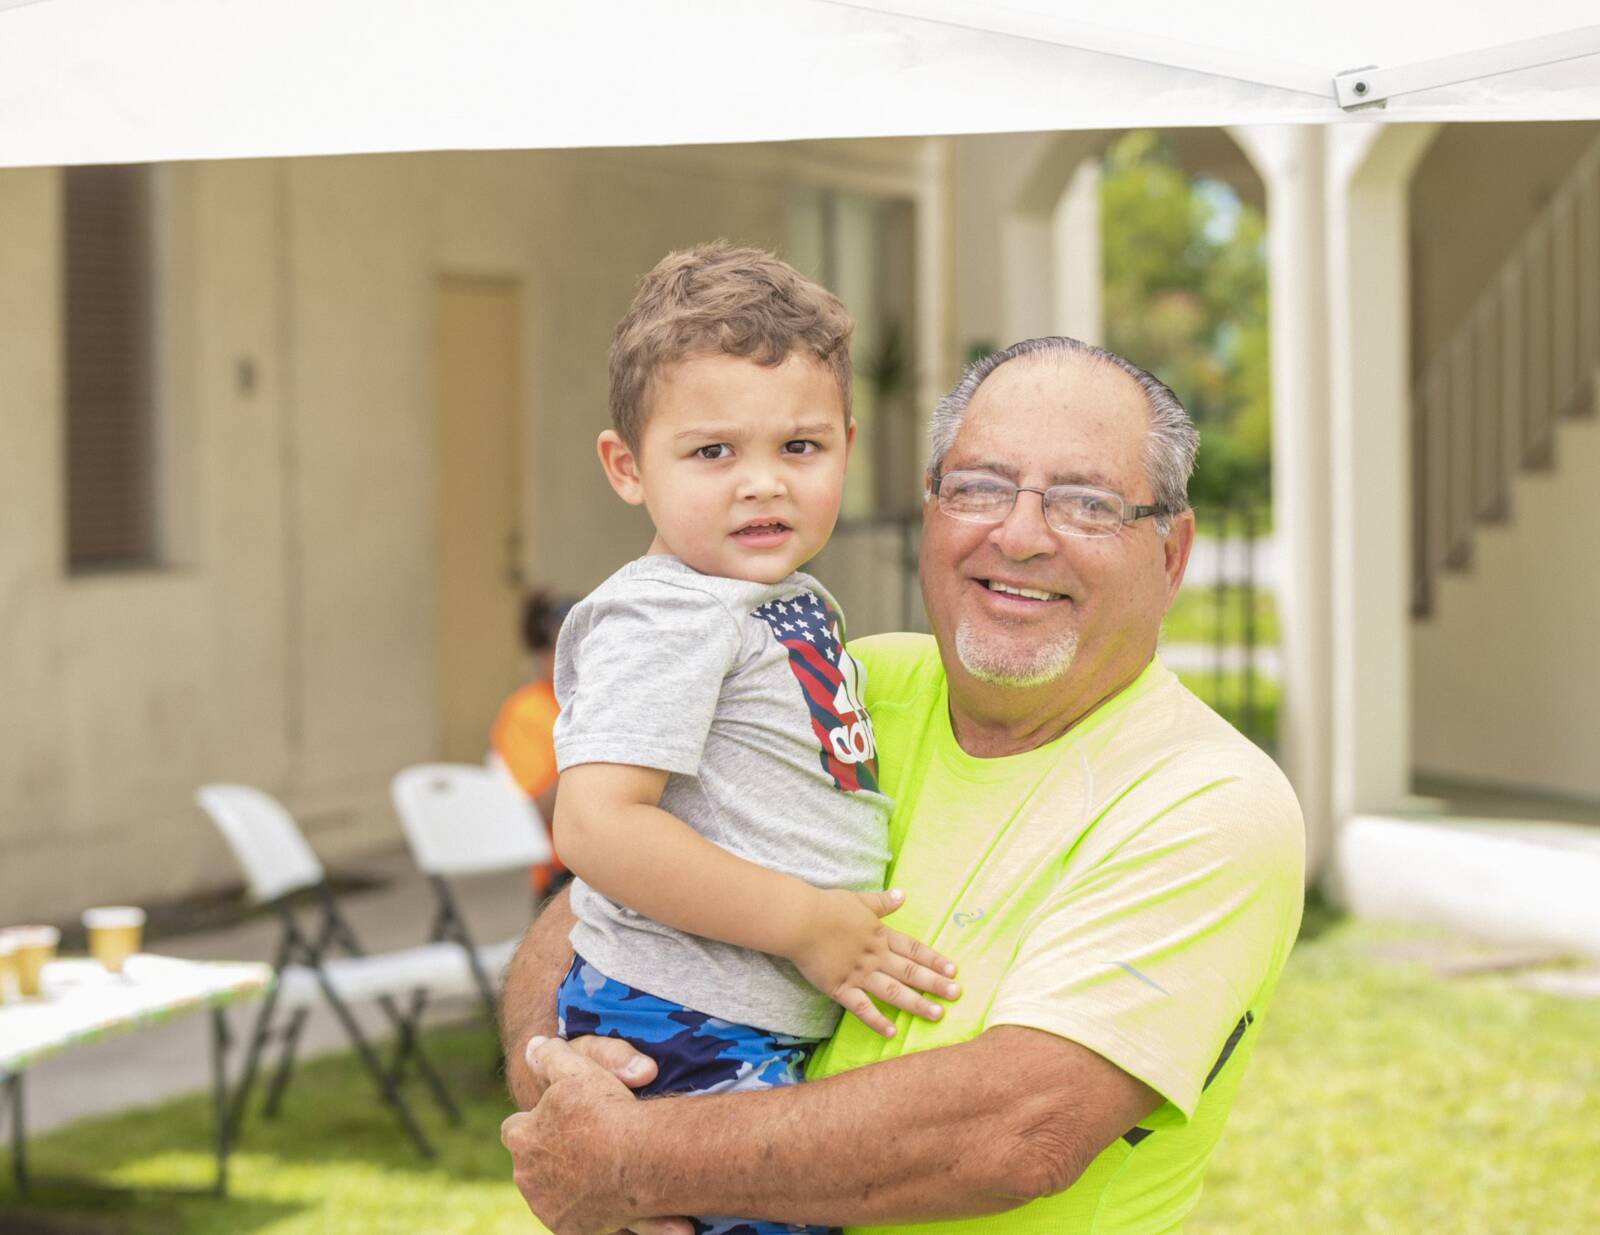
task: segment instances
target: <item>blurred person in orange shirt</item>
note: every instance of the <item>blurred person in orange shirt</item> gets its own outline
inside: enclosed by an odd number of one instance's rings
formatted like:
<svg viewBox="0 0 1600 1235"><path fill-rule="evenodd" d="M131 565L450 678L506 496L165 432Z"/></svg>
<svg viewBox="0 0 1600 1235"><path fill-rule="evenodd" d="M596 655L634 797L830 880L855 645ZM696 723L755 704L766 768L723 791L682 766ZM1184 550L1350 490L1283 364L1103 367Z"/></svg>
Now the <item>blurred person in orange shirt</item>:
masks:
<svg viewBox="0 0 1600 1235"><path fill-rule="evenodd" d="M559 712L553 681L553 659L557 634L573 601L556 599L543 589L528 593L523 604L520 635L531 662L531 678L504 701L491 729L491 750L525 794L534 802L547 828L553 816L558 777L552 732ZM549 862L530 869L530 885L541 896L551 895L572 878L557 856Z"/></svg>

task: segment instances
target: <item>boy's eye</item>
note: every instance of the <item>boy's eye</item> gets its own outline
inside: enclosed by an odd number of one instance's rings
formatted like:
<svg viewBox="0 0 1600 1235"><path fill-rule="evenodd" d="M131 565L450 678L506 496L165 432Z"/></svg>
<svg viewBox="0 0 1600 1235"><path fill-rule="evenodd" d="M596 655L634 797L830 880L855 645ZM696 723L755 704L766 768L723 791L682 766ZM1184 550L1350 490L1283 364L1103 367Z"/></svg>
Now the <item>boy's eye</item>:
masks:
<svg viewBox="0 0 1600 1235"><path fill-rule="evenodd" d="M699 457L709 460L717 460L727 457L731 452L731 448L725 443L719 443L700 447L695 452Z"/></svg>
<svg viewBox="0 0 1600 1235"><path fill-rule="evenodd" d="M820 449L819 443L805 439L794 439L785 443L783 448L785 453L800 455L812 453Z"/></svg>

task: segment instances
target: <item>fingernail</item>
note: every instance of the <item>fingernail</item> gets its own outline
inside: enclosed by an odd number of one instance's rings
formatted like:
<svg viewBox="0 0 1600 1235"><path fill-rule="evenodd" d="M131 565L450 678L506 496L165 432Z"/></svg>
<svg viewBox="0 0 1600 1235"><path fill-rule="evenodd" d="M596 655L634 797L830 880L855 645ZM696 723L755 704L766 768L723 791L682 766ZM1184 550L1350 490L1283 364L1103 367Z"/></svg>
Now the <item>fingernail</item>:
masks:
<svg viewBox="0 0 1600 1235"><path fill-rule="evenodd" d="M647 1072L648 1062L643 1056L636 1056L625 1066L625 1074L630 1077L637 1078L642 1077Z"/></svg>
<svg viewBox="0 0 1600 1235"><path fill-rule="evenodd" d="M953 976L956 972L957 966L952 962L946 962L943 969L947 976Z"/></svg>
<svg viewBox="0 0 1600 1235"><path fill-rule="evenodd" d="M950 983L947 989L947 997L952 999L960 996L961 992L960 984Z"/></svg>
<svg viewBox="0 0 1600 1235"><path fill-rule="evenodd" d="M904 897L904 892L900 889L897 888L888 890L891 898L896 901L901 901Z"/></svg>
<svg viewBox="0 0 1600 1235"><path fill-rule="evenodd" d="M530 1059L535 1051L547 1041L547 1038L543 1036L533 1036L529 1041L525 1049L525 1055Z"/></svg>
<svg viewBox="0 0 1600 1235"><path fill-rule="evenodd" d="M929 1005L929 1009L927 1016L931 1019L937 1020L943 1016L943 1009L936 1005Z"/></svg>

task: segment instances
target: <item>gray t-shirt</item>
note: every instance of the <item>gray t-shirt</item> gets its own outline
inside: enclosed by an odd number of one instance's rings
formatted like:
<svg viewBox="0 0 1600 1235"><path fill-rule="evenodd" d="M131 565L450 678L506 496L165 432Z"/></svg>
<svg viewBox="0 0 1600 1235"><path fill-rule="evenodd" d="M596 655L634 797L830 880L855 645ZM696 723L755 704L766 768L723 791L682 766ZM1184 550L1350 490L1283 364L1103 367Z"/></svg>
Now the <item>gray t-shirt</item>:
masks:
<svg viewBox="0 0 1600 1235"><path fill-rule="evenodd" d="M558 768L593 762L621 763L669 772L659 805L709 839L740 856L823 888L881 889L888 859L887 822L890 801L878 791L875 741L862 700L861 668L844 650L842 622L832 598L814 579L799 572L772 586L702 574L675 557L654 554L627 564L574 608L562 627L556 653L555 687L562 710L554 731ZM825 1037L836 1025L841 1009L807 982L790 961L673 930L605 897L579 879L574 883L572 944L592 965L618 981L728 1021L796 1036Z"/></svg>

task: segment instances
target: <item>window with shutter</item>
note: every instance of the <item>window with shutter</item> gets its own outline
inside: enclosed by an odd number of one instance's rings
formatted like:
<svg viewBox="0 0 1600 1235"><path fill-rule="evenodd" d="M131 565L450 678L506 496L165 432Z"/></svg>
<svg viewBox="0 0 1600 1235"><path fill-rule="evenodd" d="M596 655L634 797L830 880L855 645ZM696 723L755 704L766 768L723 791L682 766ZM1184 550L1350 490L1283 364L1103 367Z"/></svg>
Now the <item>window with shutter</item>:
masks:
<svg viewBox="0 0 1600 1235"><path fill-rule="evenodd" d="M155 409L155 320L150 169L143 166L85 166L63 170L63 327L65 383L66 555L69 572L146 567L157 565Z"/></svg>

